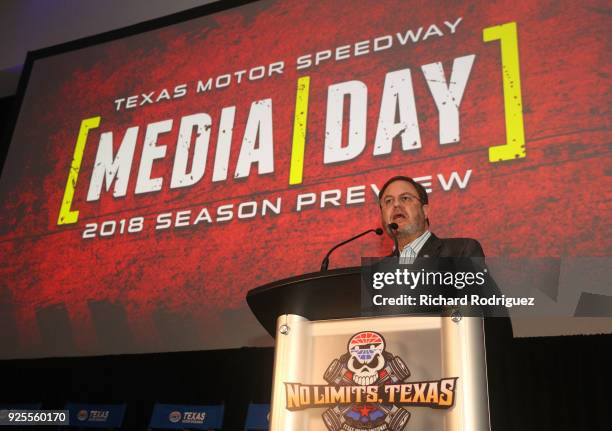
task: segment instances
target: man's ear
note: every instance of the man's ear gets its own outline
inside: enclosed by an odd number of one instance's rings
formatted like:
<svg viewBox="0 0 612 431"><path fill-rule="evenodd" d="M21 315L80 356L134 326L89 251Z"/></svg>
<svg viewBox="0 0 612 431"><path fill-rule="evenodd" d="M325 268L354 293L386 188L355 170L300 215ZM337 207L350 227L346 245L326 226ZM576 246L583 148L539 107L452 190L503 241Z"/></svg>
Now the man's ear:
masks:
<svg viewBox="0 0 612 431"><path fill-rule="evenodd" d="M428 204L423 204L422 207L424 214L426 218L429 218L430 215L429 206Z"/></svg>

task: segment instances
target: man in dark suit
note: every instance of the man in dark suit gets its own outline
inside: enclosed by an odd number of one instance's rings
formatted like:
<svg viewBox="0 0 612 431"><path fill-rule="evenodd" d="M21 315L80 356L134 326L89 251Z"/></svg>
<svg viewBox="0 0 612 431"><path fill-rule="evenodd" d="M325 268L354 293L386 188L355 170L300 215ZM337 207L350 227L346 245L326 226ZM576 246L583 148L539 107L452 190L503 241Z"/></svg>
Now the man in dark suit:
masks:
<svg viewBox="0 0 612 431"><path fill-rule="evenodd" d="M411 263L417 258L484 258L483 249L477 240L469 238L438 238L429 229L429 204L427 192L423 186L407 176L396 176L389 179L380 189L379 198L382 225L390 236L394 236L388 224L395 223L399 226L395 232L399 246L400 262ZM502 429L504 413L503 397L506 384L504 371L506 367L504 363L507 351L511 347L512 329L509 318L496 317L484 319L485 336L491 424L493 430ZM489 288L499 290L492 279Z"/></svg>
<svg viewBox="0 0 612 431"><path fill-rule="evenodd" d="M401 257L408 260L418 257L484 257L484 253L479 242L470 238L453 238L443 239L439 238L429 231L429 204L427 192L423 186L409 177L403 176L396 176L389 179L381 188L379 194L379 202L381 211L382 225L386 228L388 235L393 236L388 224L395 223L399 226L396 232Z"/></svg>

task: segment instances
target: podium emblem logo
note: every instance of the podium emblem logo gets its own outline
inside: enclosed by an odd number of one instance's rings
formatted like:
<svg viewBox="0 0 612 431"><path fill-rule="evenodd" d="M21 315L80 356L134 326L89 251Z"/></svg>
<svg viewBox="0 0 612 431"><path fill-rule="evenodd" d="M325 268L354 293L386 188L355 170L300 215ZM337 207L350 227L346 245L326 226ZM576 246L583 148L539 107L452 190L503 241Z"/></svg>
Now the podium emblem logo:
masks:
<svg viewBox="0 0 612 431"><path fill-rule="evenodd" d="M347 351L338 358L332 360L323 376L328 385L306 385L298 383L285 383L288 410L295 411L309 408L328 407L322 414L322 418L329 431L404 431L412 414L404 407L415 406L443 409L453 407L457 377L431 381L406 382L411 374L405 362L399 357L388 351L383 335L374 331L363 331L354 335L348 340Z"/></svg>
<svg viewBox="0 0 612 431"><path fill-rule="evenodd" d="M410 375L410 371L402 359L387 351L384 337L379 333L372 331L364 331L356 334L349 340L346 353L338 359L334 359L325 373L324 378L330 385L344 385L374 386L379 387L386 384L403 383ZM371 403L366 402L333 407L323 413L323 419L329 431L350 430L362 430L399 431L404 429L410 417L410 413L406 409L392 405L375 402Z"/></svg>

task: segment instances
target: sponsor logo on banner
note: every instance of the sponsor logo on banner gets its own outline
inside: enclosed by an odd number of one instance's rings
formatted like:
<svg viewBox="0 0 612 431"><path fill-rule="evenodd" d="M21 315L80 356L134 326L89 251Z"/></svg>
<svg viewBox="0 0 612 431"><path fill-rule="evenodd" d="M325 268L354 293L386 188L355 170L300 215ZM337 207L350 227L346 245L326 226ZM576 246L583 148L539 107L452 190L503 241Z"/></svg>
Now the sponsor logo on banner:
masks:
<svg viewBox="0 0 612 431"><path fill-rule="evenodd" d="M182 413L178 411L172 411L168 416L168 420L172 423L176 423L180 422L186 424L203 424L207 416L206 412L197 412L187 411Z"/></svg>
<svg viewBox="0 0 612 431"><path fill-rule="evenodd" d="M164 404L156 404L152 413L149 427L153 429L220 429L223 425L223 419L224 409L223 405L186 405Z"/></svg>
<svg viewBox="0 0 612 431"><path fill-rule="evenodd" d="M110 412L107 410L90 410L89 415L89 421L92 422L105 422L108 420Z"/></svg>
<svg viewBox="0 0 612 431"><path fill-rule="evenodd" d="M386 349L385 339L380 333L372 331L362 331L352 336L348 343L346 353L332 361L323 376L328 385L306 385L299 383L285 383L287 404L286 408L292 412L310 408L328 407L321 417L329 431L359 431L364 430L387 431L400 431L406 428L411 413L404 407L428 407L438 409L448 409L454 405L457 377L453 377L430 381L406 382L410 375L410 371L403 360Z"/></svg>
<svg viewBox="0 0 612 431"><path fill-rule="evenodd" d="M191 424L203 424L206 419L207 415L206 412L184 412L183 416L183 420L182 423Z"/></svg>
<svg viewBox="0 0 612 431"><path fill-rule="evenodd" d="M176 423L180 421L182 416L180 412L178 411L174 411L170 413L168 418L171 423Z"/></svg>

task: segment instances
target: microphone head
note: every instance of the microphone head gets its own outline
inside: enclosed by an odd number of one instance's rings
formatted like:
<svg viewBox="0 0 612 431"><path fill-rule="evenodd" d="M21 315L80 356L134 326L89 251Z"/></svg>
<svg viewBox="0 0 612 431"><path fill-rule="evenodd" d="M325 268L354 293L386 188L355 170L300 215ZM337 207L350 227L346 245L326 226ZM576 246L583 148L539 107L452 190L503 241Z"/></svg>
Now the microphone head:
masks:
<svg viewBox="0 0 612 431"><path fill-rule="evenodd" d="M378 235L382 235L383 233L383 229L381 228L377 228L376 230L375 228L375 233Z"/></svg>
<svg viewBox="0 0 612 431"><path fill-rule="evenodd" d="M393 230L397 230L399 227L397 223L396 223L393 222L388 224L389 229Z"/></svg>

